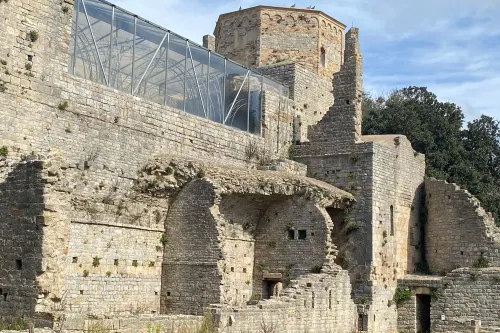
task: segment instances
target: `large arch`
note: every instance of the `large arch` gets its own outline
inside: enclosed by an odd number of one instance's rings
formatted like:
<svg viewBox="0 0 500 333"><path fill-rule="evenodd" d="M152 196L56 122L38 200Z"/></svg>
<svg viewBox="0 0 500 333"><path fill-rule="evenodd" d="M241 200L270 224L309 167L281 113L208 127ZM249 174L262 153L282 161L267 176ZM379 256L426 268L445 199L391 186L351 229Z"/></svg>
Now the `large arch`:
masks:
<svg viewBox="0 0 500 333"><path fill-rule="evenodd" d="M212 184L202 179L196 179L186 184L177 196L171 205L167 219L166 236L167 240L164 251L164 261L162 269L161 312L171 314L186 314L201 315L205 306L220 302L220 290L221 278L218 268L218 261L222 255L219 246L216 224L210 210L214 203L215 193Z"/></svg>

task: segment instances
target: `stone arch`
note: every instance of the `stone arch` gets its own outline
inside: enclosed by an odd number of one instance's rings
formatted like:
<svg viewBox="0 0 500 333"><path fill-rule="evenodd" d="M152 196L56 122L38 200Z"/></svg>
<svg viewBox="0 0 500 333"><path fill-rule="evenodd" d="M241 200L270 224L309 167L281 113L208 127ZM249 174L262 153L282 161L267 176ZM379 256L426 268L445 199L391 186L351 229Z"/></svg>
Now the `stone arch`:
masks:
<svg viewBox="0 0 500 333"><path fill-rule="evenodd" d="M289 22L294 23L296 22L296 18L292 15L290 14L286 16L286 20Z"/></svg>
<svg viewBox="0 0 500 333"><path fill-rule="evenodd" d="M313 22L312 23L319 27L319 19L317 17L313 16L309 19Z"/></svg>
<svg viewBox="0 0 500 333"><path fill-rule="evenodd" d="M328 28L331 32L332 28L332 26L329 22L328 24Z"/></svg>
<svg viewBox="0 0 500 333"><path fill-rule="evenodd" d="M227 26L231 24L231 21L229 20L224 20L223 22L223 26Z"/></svg>
<svg viewBox="0 0 500 333"><path fill-rule="evenodd" d="M245 15L242 19L242 25L244 26L248 26L250 23L250 18L249 20L248 16Z"/></svg>
<svg viewBox="0 0 500 333"><path fill-rule="evenodd" d="M271 18L270 14L264 13L262 16L263 20L271 20Z"/></svg>
<svg viewBox="0 0 500 333"><path fill-rule="evenodd" d="M189 314L202 315L204 307L211 303L220 303L220 289L221 279L218 268L218 261L222 255L218 241L218 231L210 209L213 205L216 197L213 186L207 180L197 179L188 183L176 197L170 207L166 225L166 236L168 241L164 248L164 259L162 271L161 304L161 312L171 314Z"/></svg>
<svg viewBox="0 0 500 333"><path fill-rule="evenodd" d="M275 14L273 18L273 20L277 22L277 23L281 23L283 20L282 16L277 14Z"/></svg>
<svg viewBox="0 0 500 333"><path fill-rule="evenodd" d="M326 28L327 25L325 20L322 20L321 23L322 23L322 27L325 28Z"/></svg>

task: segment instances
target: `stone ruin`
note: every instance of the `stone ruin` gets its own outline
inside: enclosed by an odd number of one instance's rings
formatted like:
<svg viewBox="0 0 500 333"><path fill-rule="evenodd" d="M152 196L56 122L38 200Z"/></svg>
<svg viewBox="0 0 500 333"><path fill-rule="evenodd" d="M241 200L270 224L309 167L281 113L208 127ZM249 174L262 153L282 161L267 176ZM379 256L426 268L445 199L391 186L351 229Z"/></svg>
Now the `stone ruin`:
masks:
<svg viewBox="0 0 500 333"><path fill-rule="evenodd" d="M361 134L362 62L356 27L344 33L346 26L325 13L312 9L259 6L220 15L213 36L204 36L204 48L101 0L8 0L0 3L0 72L0 329L12 327L12 323L32 324L43 332L260 332L264 333L403 332L500 332L500 230L478 200L454 184L425 178L425 160L403 135L366 136Z"/></svg>

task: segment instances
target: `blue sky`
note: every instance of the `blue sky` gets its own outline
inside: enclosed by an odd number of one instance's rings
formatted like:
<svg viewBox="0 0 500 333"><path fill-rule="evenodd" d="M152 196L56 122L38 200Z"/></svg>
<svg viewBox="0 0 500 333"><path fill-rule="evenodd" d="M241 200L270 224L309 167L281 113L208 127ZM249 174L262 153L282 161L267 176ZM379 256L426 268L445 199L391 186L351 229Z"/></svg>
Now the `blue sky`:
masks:
<svg viewBox="0 0 500 333"><path fill-rule="evenodd" d="M215 0L149 0L145 1L131 0L110 0L119 6L201 44L202 36L212 33L219 14L261 4L279 6L290 6L295 3L298 8L311 5L344 23L349 27L353 24L360 29L361 48L364 58L364 89L374 95L385 95L394 89L414 85L427 87L438 96L438 100L454 102L462 108L468 121L485 114L500 120L500 108L498 100L500 93L500 8L500 0L377 0L291 0L287 2L280 0Z"/></svg>

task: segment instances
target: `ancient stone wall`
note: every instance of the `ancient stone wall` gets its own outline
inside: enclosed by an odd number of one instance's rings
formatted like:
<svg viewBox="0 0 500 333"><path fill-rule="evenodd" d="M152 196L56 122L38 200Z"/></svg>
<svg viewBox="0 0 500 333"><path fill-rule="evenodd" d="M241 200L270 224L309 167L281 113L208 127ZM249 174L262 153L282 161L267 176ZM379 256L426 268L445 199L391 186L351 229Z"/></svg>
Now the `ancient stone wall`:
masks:
<svg viewBox="0 0 500 333"><path fill-rule="evenodd" d="M157 313L160 308L161 263L163 259L163 245L160 240L165 229L168 198L153 198L136 191L134 185L146 161L156 154L166 153L210 159L215 155L228 166L255 167L255 160L250 163L246 151L250 142L260 151L270 151L269 142L275 147L270 155L282 150L278 142L290 142L291 130L279 129L281 119L287 119L287 109L274 108L279 97L269 91L264 108L266 123L265 137L260 137L105 87L68 74L72 3L62 2L14 0L0 4L0 11L8 18L0 28L2 36L0 44L1 73L0 112L0 147L7 146L9 157L17 161L22 157L40 160L48 164L39 171L44 174L38 185L10 184L9 176L1 185L11 189L6 195L21 193L20 197L8 197L1 219L30 222L24 230L33 230L30 250L21 248L5 258L9 270L0 286L3 298L14 301L0 310L5 314L30 313L56 313L68 309L76 313ZM4 241L13 242L20 229L9 223L2 227L10 231ZM25 207L24 197L32 199L34 208L24 209L14 218L11 211L18 205ZM5 175L17 171L6 168ZM133 247L127 240L137 240ZM57 154L57 159L45 158ZM32 176L25 181L36 181ZM8 276L16 277L17 283Z"/></svg>
<svg viewBox="0 0 500 333"><path fill-rule="evenodd" d="M351 28L346 35L346 48L344 52L344 61L340 70L334 74L334 84L333 88L334 104L320 121L315 125L310 127L307 132L309 141L304 145L296 146L297 156L306 155L316 155L338 153L342 153L352 151L354 144L361 141L361 127L362 81L362 57L360 53L358 35L359 32L357 28Z"/></svg>
<svg viewBox="0 0 500 333"><path fill-rule="evenodd" d="M323 333L332 332L353 332L356 328L356 312L354 303L350 298L350 286L349 279L345 271L338 270L337 272L328 274L309 274L292 281L290 288L284 289L281 296L268 300L260 301L257 305L253 305L242 308L228 308L224 307L215 309L221 327L224 332L241 333L257 331L302 333L307 332Z"/></svg>
<svg viewBox="0 0 500 333"><path fill-rule="evenodd" d="M500 300L498 296L500 293L500 268L495 268L481 269L477 270L473 269L462 269L456 270L450 273L442 280L443 288L438 290L439 296L431 308L431 323L433 332L480 332L491 333L500 331ZM477 324L481 328L475 330ZM442 320L442 315L444 315L444 320Z"/></svg>
<svg viewBox="0 0 500 333"><path fill-rule="evenodd" d="M397 305L398 319L398 332L415 333L419 331L419 308L417 299L418 295L430 295L430 314L429 312L431 332L500 332L500 300L496 297L500 289L500 269L496 267L479 269L461 268L453 271L442 277L430 276L406 276L398 281L399 288L410 290L411 296Z"/></svg>
<svg viewBox="0 0 500 333"><path fill-rule="evenodd" d="M64 303L69 305L69 311L74 314L78 313L82 314L89 313L100 314L160 313L160 295L161 267L163 258L160 240L165 228L150 228L142 226L101 224L97 221L73 221L70 225L68 263L66 271Z"/></svg>
<svg viewBox="0 0 500 333"><path fill-rule="evenodd" d="M460 267L486 266L500 266L500 228L496 227L493 218L480 206L480 202L469 193L455 185L429 178L425 183L426 199L428 214L428 220L426 226L426 257L431 271L436 273L447 272Z"/></svg>
<svg viewBox="0 0 500 333"><path fill-rule="evenodd" d="M255 236L255 257L253 283L253 289L254 297L258 299L270 297L269 292L265 287L265 279L272 276L287 286L292 278L315 270L319 272L324 264L328 262L328 258L334 259L335 249L332 245L330 237L331 221L325 211L313 203L300 198L290 198L271 204L261 219L256 229Z"/></svg>
<svg viewBox="0 0 500 333"><path fill-rule="evenodd" d="M325 114L328 109L333 105L332 84L331 79L322 77L300 65L296 63L287 63L285 64L277 64L259 68L260 72L279 81L290 87L290 97L293 101L292 108L294 112L294 143L307 141L307 131L309 127L316 124Z"/></svg>
<svg viewBox="0 0 500 333"><path fill-rule="evenodd" d="M162 313L172 313L202 315L204 307L211 303L220 303L220 289L221 279L218 272L218 261L221 255L218 242L218 234L214 220L210 213L210 208L214 203L214 193L211 185L204 181L198 180L187 185L176 198L171 207L167 218L166 231L167 243L165 247L165 261L163 266L162 283Z"/></svg>
<svg viewBox="0 0 500 333"><path fill-rule="evenodd" d="M28 161L20 163L15 163L10 161L0 160L0 220L0 233L1 237L0 246L0 295L0 317L18 312L24 312L32 315L35 311L36 301L39 295L38 285L36 279L38 273L46 270L42 267L43 247L43 234L46 230L44 226L45 222L44 213L45 199L44 201L45 185L43 180L48 174L43 172L43 161Z"/></svg>
<svg viewBox="0 0 500 333"><path fill-rule="evenodd" d="M216 51L234 60L251 67L259 67L286 62L291 62L299 64L320 76L331 80L333 73L339 70L342 60L342 50L344 25L319 11L306 9L263 6L258 6L221 15L217 23L214 33L216 40Z"/></svg>

